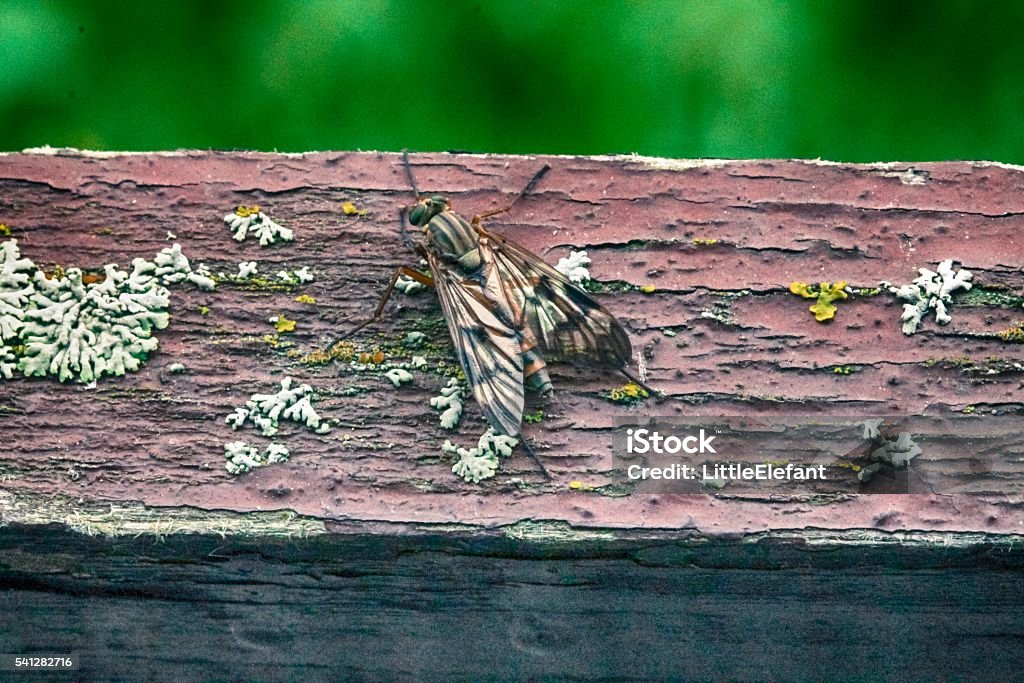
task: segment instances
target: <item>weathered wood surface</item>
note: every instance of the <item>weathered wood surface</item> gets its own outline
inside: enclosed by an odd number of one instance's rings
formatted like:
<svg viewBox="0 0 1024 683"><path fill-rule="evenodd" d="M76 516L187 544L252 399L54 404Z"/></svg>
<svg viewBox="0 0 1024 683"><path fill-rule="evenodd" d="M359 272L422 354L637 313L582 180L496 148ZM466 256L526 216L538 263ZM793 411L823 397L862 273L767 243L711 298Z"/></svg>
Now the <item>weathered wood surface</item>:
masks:
<svg viewBox="0 0 1024 683"><path fill-rule="evenodd" d="M394 267L415 261L400 243L397 214L410 197L399 155L371 153L268 154L200 152L118 155L65 152L0 155L0 221L10 226L25 255L41 265L96 267L155 255L173 232L188 256L216 271L234 272L241 260L257 260L262 274L309 265L318 279L293 293L222 285L215 293L180 287L172 292L172 324L159 334L160 347L139 372L88 387L32 379L0 380L0 468L6 521L67 521L84 504L136 502L152 510L154 530L174 528L168 509L188 505L200 510L290 510L329 529L379 531L443 524L498 528L531 519L567 523L574 528L691 530L710 535L799 528L1022 532L1020 451L988 459L980 486L972 454L952 449L930 463L945 478L942 492L899 496L812 496L628 495L609 483L612 420L635 414L702 416L755 414L960 414L964 409L1018 416L1024 403L1024 347L996 336L1024 317L1019 298L1024 292L1024 170L985 163L846 165L791 161L678 162L630 157L603 158L413 155L420 190L446 193L465 216L503 205L545 161L554 167L534 193L491 226L554 261L571 247L588 249L597 280L656 286L656 292L609 291L598 298L625 323L665 401L628 408L610 404L599 395L620 379L564 368L553 374L560 402L544 409L555 416L525 428L555 478L547 483L521 454L504 463L496 478L476 486L455 478L439 450L447 434L427 404L443 380L425 376L398 391L382 378L354 373L339 363L311 367L301 359L368 314ZM900 305L889 295L841 301L835 322L819 325L786 287L792 281L847 280L860 288L908 281L946 257L961 261L990 299L957 305L948 328L929 322L911 338L899 331ZM233 432L223 418L253 393L271 391L286 374L311 384L320 392L319 413L339 423L328 436L285 428L292 461L236 478L223 471L223 443L239 438L262 443L252 430ZM422 330L440 347L448 343L435 296L396 298L384 322L356 340L364 348L390 348L412 330ZM238 204L257 204L296 232L296 242L272 248L234 242L220 218ZM277 348L263 340L278 313L299 322ZM458 440L468 446L483 429L476 406L470 406ZM348 199L369 215L343 216L339 206ZM314 306L294 301L300 291L317 298ZM178 361L189 366L185 375L167 372ZM857 367L849 376L832 372L838 365Z"/></svg>
<svg viewBox="0 0 1024 683"><path fill-rule="evenodd" d="M0 650L6 653L78 653L79 672L45 675L10 674L6 680L166 681L197 680L263 681L525 680L840 681L1008 681L1020 679L1024 552L990 536L863 533L856 544L835 545L833 535L813 532L738 540L622 540L608 534L557 546L524 533L517 538L466 531L365 537L325 534L302 541L176 534L164 540L92 537L40 528L7 528L0 536L0 607L12 627L0 629Z"/></svg>

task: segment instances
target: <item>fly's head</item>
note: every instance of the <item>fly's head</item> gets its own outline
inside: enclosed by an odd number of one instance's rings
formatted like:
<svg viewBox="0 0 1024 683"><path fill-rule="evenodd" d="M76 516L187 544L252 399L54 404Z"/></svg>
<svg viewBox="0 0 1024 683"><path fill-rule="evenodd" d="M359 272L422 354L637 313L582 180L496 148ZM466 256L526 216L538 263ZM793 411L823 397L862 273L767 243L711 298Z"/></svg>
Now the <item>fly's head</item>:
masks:
<svg viewBox="0 0 1024 683"><path fill-rule="evenodd" d="M427 225L433 217L451 208L448 201L445 197L438 195L429 196L421 197L417 203L409 209L408 219L411 224L417 226L422 227Z"/></svg>

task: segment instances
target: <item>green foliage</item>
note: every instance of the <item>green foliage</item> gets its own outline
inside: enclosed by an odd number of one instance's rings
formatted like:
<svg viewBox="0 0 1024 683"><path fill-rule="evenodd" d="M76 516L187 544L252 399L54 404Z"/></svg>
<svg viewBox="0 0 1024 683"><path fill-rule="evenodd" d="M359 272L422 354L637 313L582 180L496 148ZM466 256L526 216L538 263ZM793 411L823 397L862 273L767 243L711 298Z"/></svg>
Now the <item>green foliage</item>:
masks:
<svg viewBox="0 0 1024 683"><path fill-rule="evenodd" d="M0 150L47 144L99 149L245 148L290 151L318 149L446 150L570 153L634 152L673 157L817 157L853 161L983 158L1024 163L1024 4L863 0L771 2L767 0L533 1L432 0L180 1L168 3L0 0Z"/></svg>

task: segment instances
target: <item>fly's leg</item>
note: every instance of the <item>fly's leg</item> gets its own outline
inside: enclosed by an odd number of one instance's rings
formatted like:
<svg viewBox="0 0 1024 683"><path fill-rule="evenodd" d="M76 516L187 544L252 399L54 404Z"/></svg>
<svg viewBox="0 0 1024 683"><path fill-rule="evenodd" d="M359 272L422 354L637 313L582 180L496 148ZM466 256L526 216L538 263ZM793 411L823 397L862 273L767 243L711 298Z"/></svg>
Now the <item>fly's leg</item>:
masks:
<svg viewBox="0 0 1024 683"><path fill-rule="evenodd" d="M410 236L407 230L405 217L406 215L406 209L404 208L399 210L400 235L405 245L415 252L418 252L416 243Z"/></svg>
<svg viewBox="0 0 1024 683"><path fill-rule="evenodd" d="M524 450L530 456L540 469L546 480L550 481L552 477L525 437L520 434L520 441Z"/></svg>
<svg viewBox="0 0 1024 683"><path fill-rule="evenodd" d="M435 283L431 277L406 266L402 266L397 269L384 292L376 309L371 317L358 325L334 341L328 348L332 348L338 343L350 337L362 329L375 322L380 319L384 308L393 293L398 279L404 275L428 287L432 287Z"/></svg>
<svg viewBox="0 0 1024 683"><path fill-rule="evenodd" d="M471 223L478 226L483 219L504 213L509 211L519 199L531 192L544 176L550 169L550 165L545 164L533 177L527 184L522 191L517 194L508 205L502 208L479 214L473 217Z"/></svg>

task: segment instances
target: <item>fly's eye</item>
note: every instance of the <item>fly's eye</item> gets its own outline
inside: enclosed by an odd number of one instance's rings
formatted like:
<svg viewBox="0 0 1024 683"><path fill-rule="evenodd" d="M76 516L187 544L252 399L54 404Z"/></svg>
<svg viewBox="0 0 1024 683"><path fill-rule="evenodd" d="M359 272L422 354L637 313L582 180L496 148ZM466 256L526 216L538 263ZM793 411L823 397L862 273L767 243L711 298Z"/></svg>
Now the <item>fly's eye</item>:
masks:
<svg viewBox="0 0 1024 683"><path fill-rule="evenodd" d="M411 208L409 215L409 220L412 225L418 226L422 226L425 222L424 218L427 214L426 204L420 203Z"/></svg>

